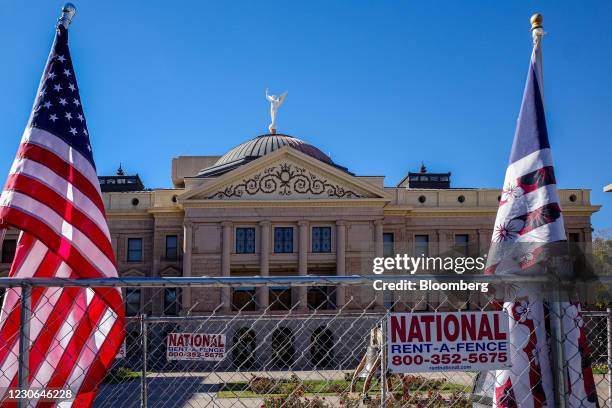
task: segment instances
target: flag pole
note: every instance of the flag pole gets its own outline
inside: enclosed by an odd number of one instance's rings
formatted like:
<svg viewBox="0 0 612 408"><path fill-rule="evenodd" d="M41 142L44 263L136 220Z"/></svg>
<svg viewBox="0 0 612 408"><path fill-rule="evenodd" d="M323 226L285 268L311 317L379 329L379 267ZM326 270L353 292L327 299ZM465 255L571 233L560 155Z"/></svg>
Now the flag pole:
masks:
<svg viewBox="0 0 612 408"><path fill-rule="evenodd" d="M30 285L25 284L21 286L20 307L21 307L20 318L19 342L18 369L18 389L23 390L28 390L30 385L29 380L30 375L29 370L30 352L31 342L30 333L31 313L32 315L31 293L32 289ZM67 30L76 12L76 7L71 3L66 3L62 8L62 12L57 22L56 26L57 30L61 24ZM22 398L18 400L18 408L26 408L29 404L29 399ZM4 230L0 230L0 246L2 243L2 239L4 235Z"/></svg>
<svg viewBox="0 0 612 408"><path fill-rule="evenodd" d="M556 287L552 290L551 309L550 317L552 325L552 350L553 379L555 391L555 398L556 402L555 406L564 407L568 406L567 393L566 394L567 378L565 364L563 333L563 319L561 303L561 282L557 282ZM539 60L537 65L538 71L536 75L542 79L541 40L545 33L543 29L543 16L539 13L534 13L530 19L534 50L536 54L535 58ZM539 84L541 85L540 91L543 99L543 84Z"/></svg>
<svg viewBox="0 0 612 408"><path fill-rule="evenodd" d="M62 8L61 14L57 22L56 27L59 27L60 23L67 30L73 18L76 14L76 8L74 4L67 2ZM3 243L6 232L6 228L0 222L0 253L2 248Z"/></svg>
<svg viewBox="0 0 612 408"><path fill-rule="evenodd" d="M531 31L538 30L538 29L542 30L543 28L543 18L542 14L538 13L536 13L531 16L530 20L531 24Z"/></svg>
<svg viewBox="0 0 612 408"><path fill-rule="evenodd" d="M60 24L64 26L65 29L68 29L73 17L76 15L76 8L73 3L67 2L62 8L62 13L60 17L58 19L56 27L58 27Z"/></svg>

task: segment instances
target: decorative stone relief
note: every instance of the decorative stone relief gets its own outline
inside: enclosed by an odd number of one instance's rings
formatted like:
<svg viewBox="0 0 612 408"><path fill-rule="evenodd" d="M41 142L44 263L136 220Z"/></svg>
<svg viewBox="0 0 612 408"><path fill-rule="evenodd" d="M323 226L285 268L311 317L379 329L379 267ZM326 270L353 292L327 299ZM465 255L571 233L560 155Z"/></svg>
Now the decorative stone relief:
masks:
<svg viewBox="0 0 612 408"><path fill-rule="evenodd" d="M239 198L244 196L265 195L271 194L287 197L298 194L303 195L321 196L328 198L363 198L367 196L330 182L326 179L304 168L288 163L283 163L265 169L264 171L244 179L241 183L233 184L207 197L209 199L218 199Z"/></svg>

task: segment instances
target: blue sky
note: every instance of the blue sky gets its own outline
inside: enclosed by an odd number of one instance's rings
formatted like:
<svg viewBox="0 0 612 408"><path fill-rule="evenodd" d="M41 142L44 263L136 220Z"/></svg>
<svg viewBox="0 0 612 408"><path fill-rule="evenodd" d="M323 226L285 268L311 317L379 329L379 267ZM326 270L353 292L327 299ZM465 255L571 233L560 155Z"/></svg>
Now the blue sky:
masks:
<svg viewBox="0 0 612 408"><path fill-rule="evenodd" d="M386 175L386 185L395 185L408 170L417 170L422 159L431 171L452 171L454 187L501 187L532 47L528 19L535 10L545 14L544 64L547 119L560 187L592 189L592 203L605 205L593 218L595 230L612 227L612 193L604 194L601 187L612 182L612 91L612 23L612 2L528 1L469 1L265 1L106 1L76 1L78 13L71 27L71 48L99 174L112 174L121 162L128 173L139 173L148 187L169 187L172 156L220 154L247 139L266 132L270 109L263 96L266 86L275 94L289 89L289 95L279 114L278 130L313 143L359 175ZM0 7L2 50L0 69L0 174L7 174L28 116L62 2L25 0Z"/></svg>

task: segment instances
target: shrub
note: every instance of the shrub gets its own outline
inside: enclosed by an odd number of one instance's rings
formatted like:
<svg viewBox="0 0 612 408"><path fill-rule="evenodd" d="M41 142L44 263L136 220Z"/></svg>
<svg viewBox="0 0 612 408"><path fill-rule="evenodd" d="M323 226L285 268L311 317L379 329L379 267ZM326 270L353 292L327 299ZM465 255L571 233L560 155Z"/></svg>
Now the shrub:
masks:
<svg viewBox="0 0 612 408"><path fill-rule="evenodd" d="M325 398L316 397L312 398L302 398L295 396L291 395L287 397L278 397L266 398L260 408L333 408L333 406L326 403Z"/></svg>
<svg viewBox="0 0 612 408"><path fill-rule="evenodd" d="M134 372L124 367L117 367L119 368L114 368L108 371L106 376L103 382L109 384L117 384L133 380L140 377L141 374L138 372Z"/></svg>
<svg viewBox="0 0 612 408"><path fill-rule="evenodd" d="M249 381L248 386L250 391L257 394L268 394L277 393L279 388L277 381L271 378L265 377L257 377L253 375Z"/></svg>

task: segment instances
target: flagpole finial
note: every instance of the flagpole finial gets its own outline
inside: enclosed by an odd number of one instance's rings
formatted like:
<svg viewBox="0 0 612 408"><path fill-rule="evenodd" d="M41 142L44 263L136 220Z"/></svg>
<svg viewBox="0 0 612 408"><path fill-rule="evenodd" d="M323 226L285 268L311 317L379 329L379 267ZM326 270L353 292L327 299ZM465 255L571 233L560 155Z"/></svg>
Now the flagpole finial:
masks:
<svg viewBox="0 0 612 408"><path fill-rule="evenodd" d="M57 25L63 25L65 29L68 29L73 17L76 15L76 8L73 4L68 2L64 5L62 9L62 13L58 21Z"/></svg>
<svg viewBox="0 0 612 408"><path fill-rule="evenodd" d="M542 29L543 27L542 22L543 24L543 18L542 14L538 13L536 13L531 16L530 20L531 24L531 31L533 31L537 29Z"/></svg>

